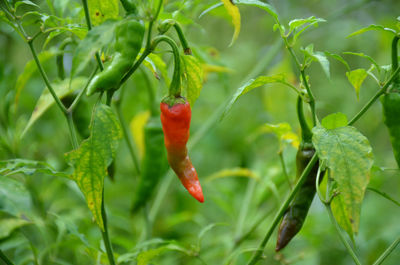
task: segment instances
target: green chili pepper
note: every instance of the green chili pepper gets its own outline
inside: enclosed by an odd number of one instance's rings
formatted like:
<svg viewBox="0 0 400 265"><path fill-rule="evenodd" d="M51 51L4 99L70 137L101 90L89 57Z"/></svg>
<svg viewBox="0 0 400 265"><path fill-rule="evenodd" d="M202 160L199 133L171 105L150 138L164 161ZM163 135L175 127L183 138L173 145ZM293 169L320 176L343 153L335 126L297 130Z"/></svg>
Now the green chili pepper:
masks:
<svg viewBox="0 0 400 265"><path fill-rule="evenodd" d="M144 35L144 26L139 22L133 19L129 19L117 26L116 30L115 53L111 61L102 72L98 73L92 80L89 85L87 91L87 95L90 95L96 92L118 88L119 83L128 70L129 70L137 56L141 48Z"/></svg>
<svg viewBox="0 0 400 265"><path fill-rule="evenodd" d="M313 199L316 192L315 183L319 165L320 164L316 163L304 183L301 187L296 196L288 208L280 224L276 246L276 251L278 251L285 247L296 234L300 231L302 227ZM299 178L313 156L315 151L311 142L312 135L310 130L307 125L303 115L302 102L301 98L299 96L297 104L297 110L302 132L302 141L298 150L296 157L297 178Z"/></svg>
<svg viewBox="0 0 400 265"><path fill-rule="evenodd" d="M390 91L381 97L381 102L383 106L383 120L389 131L390 139L392 146L394 155L399 168L400 166L400 77L398 76L394 81L391 87ZM392 73L396 70L398 66L397 45L399 40L399 36L395 36L392 43Z"/></svg>
<svg viewBox="0 0 400 265"><path fill-rule="evenodd" d="M145 153L141 165L141 177L137 186L135 193L134 203L132 209L133 212L137 211L142 206L144 206L151 196L161 177L165 175L168 169L168 163L166 153L164 146L164 136L160 120L158 116L151 116L144 129Z"/></svg>

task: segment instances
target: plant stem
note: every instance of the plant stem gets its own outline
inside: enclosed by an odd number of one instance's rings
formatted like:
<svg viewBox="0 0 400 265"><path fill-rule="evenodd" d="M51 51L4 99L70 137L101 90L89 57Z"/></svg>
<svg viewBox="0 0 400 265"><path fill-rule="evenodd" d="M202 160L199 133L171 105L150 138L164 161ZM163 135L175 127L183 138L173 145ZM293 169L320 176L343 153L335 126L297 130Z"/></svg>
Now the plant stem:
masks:
<svg viewBox="0 0 400 265"><path fill-rule="evenodd" d="M33 46L33 42L31 41L29 41L27 42L29 46L35 62L43 79L45 83L57 105L63 113L63 114L67 114L67 110L56 94L42 66L35 50Z"/></svg>
<svg viewBox="0 0 400 265"><path fill-rule="evenodd" d="M384 252L373 264L374 265L380 265L391 253L397 246L400 242L400 237L398 237Z"/></svg>
<svg viewBox="0 0 400 265"><path fill-rule="evenodd" d="M72 112L69 112L66 116L68 124L68 126L70 133L73 149L77 149L78 147L79 146L77 137L74 123L73 121Z"/></svg>
<svg viewBox="0 0 400 265"><path fill-rule="evenodd" d="M265 236L252 258L247 265L252 265L256 264L258 260L259 260L266 245L274 230L280 221L286 210L298 191L301 187L305 181L308 175L311 171L314 165L318 160L317 154L314 154L307 166L302 173L297 182L295 186L291 192L288 197L281 206Z"/></svg>
<svg viewBox="0 0 400 265"><path fill-rule="evenodd" d="M0 250L0 259L5 262L6 265L14 265L14 263L10 261L4 253L3 253L1 249Z"/></svg>
<svg viewBox="0 0 400 265"><path fill-rule="evenodd" d="M376 193L380 195L386 199L390 201L398 206L400 206L400 203L394 199L384 192L383 192L371 187L367 187L367 189Z"/></svg>
<svg viewBox="0 0 400 265"><path fill-rule="evenodd" d="M351 125L355 123L371 106L381 95L385 94L387 89L389 86L395 79L397 75L400 71L400 67L398 67L393 73L389 79L381 89L376 92L376 93L364 106L349 122L348 125Z"/></svg>
<svg viewBox="0 0 400 265"><path fill-rule="evenodd" d="M181 62L179 50L174 40L167 36L162 35L156 37L152 40L151 49L152 50L154 50L157 45L161 42L165 42L172 48L174 57L174 69L173 76L169 89L169 96L175 97L179 97L181 94L181 71L180 60Z"/></svg>
<svg viewBox="0 0 400 265"><path fill-rule="evenodd" d="M315 98L308 84L308 82L305 75L305 70L300 63L292 48L288 42L287 37L284 37L283 39L286 47L291 55L295 62L296 66L300 72L303 83L307 91L307 92L309 99L308 103L309 103L311 111L312 116L313 124L315 127L317 119L315 108Z"/></svg>
<svg viewBox="0 0 400 265"><path fill-rule="evenodd" d="M356 265L361 265L361 263L358 259L356 254L355 254L353 250L345 238L342 231L341 230L338 223L336 221L332 212L332 210L330 206L330 202L329 204L323 204L325 205L332 223L333 223L342 242L345 246L348 252L351 256Z"/></svg>
<svg viewBox="0 0 400 265"><path fill-rule="evenodd" d="M86 21L88 28L88 30L90 30L92 29L92 25L91 23L89 11L88 4L87 0L82 0L83 5L85 14ZM104 68L101 58L99 52L97 51L95 54L96 59L99 67L102 72Z"/></svg>
<svg viewBox="0 0 400 265"><path fill-rule="evenodd" d="M109 238L107 221L107 217L104 204L105 204L104 195L104 187L103 189L102 200L101 213L103 221L104 227L104 231L102 231L103 240L105 245L106 251L110 265L115 265L115 262L112 247L111 243Z"/></svg>
<svg viewBox="0 0 400 265"><path fill-rule="evenodd" d="M98 69L98 67L96 67L91 74L88 79L85 86L80 92L71 104L68 109L68 112L72 113L78 104L85 92L89 84L95 75Z"/></svg>

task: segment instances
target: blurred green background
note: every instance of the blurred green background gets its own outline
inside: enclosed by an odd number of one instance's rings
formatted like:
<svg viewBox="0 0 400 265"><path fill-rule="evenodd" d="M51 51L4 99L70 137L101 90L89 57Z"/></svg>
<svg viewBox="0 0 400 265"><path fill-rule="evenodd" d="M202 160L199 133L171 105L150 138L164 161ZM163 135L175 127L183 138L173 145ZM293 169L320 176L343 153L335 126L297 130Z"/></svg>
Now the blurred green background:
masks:
<svg viewBox="0 0 400 265"><path fill-rule="evenodd" d="M188 195L176 177L165 177L156 190L156 198L149 203L149 212L154 221L152 229L148 228L141 212L132 217L129 211L135 188L135 170L125 142L121 141L116 160L115 181L105 180L105 194L111 237L115 253L122 264L135 264L135 258L140 251L159 247L163 240L170 241L168 247L160 251L151 264L245 264L264 236L275 213L289 191L278 157L279 143L273 134L254 135L258 128L266 123L289 123L298 135L299 129L295 110L296 94L282 85L269 85L256 89L240 98L226 117L219 122L219 107L224 107L236 89L252 78L284 72L295 85L299 82L295 66L283 44L278 32L273 31L273 20L265 11L249 6L240 6L242 28L239 37L232 47L228 47L234 30L224 7L217 8L199 18L200 13L218 1L183 1L166 1L162 18L173 14L182 24L187 38L195 53L204 63L222 66L231 69L226 73L208 73L201 95L193 107L191 130L192 137L202 136L189 152L202 183L206 203L200 204ZM17 264L108 264L104 255L99 255L98 249L104 249L99 231L76 184L69 180L47 175L36 174L29 176L13 176L13 182L0 183L0 222L8 217L5 209L17 209L30 222L5 236L0 225L0 248ZM34 108L37 100L45 87L39 72L35 70L23 89L17 106L15 102L15 88L18 77L32 58L28 47L6 23L0 21L0 133L0 159L23 158L45 161L60 170L69 170L63 155L72 148L65 119L55 105L48 110L22 139L20 135ZM376 60L379 65L390 65L391 34L373 31L347 38L350 33L374 23L395 29L400 7L400 1L344 1L282 1L277 0L268 2L275 7L284 26L292 19L314 16L328 20L303 34L294 48L301 59L300 49L313 42L315 51L326 51L342 55L352 69L369 68L371 63L364 58L341 54L348 51L367 54ZM352 264L352 260L341 243L321 203L315 198L302 230L279 255L274 252L276 234L273 235L264 252L267 257L258 264ZM369 76L361 87L359 99L346 77L346 69L340 62L330 59L331 79L327 78L319 64L315 62L307 71L317 102L317 114L320 119L331 113L343 112L351 119L379 88ZM368 190L362 207L360 230L355 239L355 250L363 264L372 264L400 233L399 218L400 210L396 205ZM375 169L369 185L399 199L400 177L392 153L387 130L382 122L381 106L378 101L355 125L369 140L374 151ZM129 122L139 113L148 109L147 84L139 70L124 86L122 107L125 120ZM54 1L56 10L76 23L85 23L80 1ZM295 177L295 148L287 144L283 153L292 182ZM259 178L255 179L235 174L223 177L219 171L246 168ZM51 81L56 78L55 57L43 63ZM159 98L166 94L165 81L151 77ZM395 249L384 264L399 264L400 249ZM65 63L68 74L72 56L72 51L65 54ZM46 1L34 1L45 12L50 13ZM53 40L48 47L60 45L62 36ZM164 57L171 70L173 65L170 55ZM84 100L93 105L95 96ZM29 26L27 32L35 32L36 26ZM252 233L248 233L255 223L259 224ZM141 1L140 7L146 7L148 1ZM241 243L236 244L243 235L248 235Z"/></svg>

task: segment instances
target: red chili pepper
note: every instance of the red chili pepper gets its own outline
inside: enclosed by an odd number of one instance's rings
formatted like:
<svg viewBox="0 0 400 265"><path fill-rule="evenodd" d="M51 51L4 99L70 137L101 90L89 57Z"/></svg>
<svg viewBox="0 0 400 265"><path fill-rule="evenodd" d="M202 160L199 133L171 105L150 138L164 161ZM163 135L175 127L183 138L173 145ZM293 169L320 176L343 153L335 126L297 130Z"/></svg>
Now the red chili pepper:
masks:
<svg viewBox="0 0 400 265"><path fill-rule="evenodd" d="M164 102L161 102L160 106L161 112L161 119L164 135L164 140L167 151L167 156L169 164L179 178L181 182L191 195L200 202L204 202L204 198L198 176L196 171L192 164L187 152L186 144L189 138L189 132L191 117L191 109L189 103L181 97L182 101L183 102L175 103L171 106Z"/></svg>

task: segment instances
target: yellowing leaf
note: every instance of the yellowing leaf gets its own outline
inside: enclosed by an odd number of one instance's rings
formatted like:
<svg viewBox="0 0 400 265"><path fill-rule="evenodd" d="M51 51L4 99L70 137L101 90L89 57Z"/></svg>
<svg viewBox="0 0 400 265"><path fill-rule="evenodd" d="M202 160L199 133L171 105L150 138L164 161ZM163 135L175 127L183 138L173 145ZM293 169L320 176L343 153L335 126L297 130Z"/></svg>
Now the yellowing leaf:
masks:
<svg viewBox="0 0 400 265"><path fill-rule="evenodd" d="M249 169L245 168L233 168L229 169L224 169L217 172L205 178L205 182L210 182L216 179L230 177L245 177L257 179L260 179L259 175Z"/></svg>
<svg viewBox="0 0 400 265"><path fill-rule="evenodd" d="M180 58L182 58L184 81L184 86L186 90L186 96L189 102L191 107L192 107L199 96L202 88L203 82L203 70L202 66L195 56L189 55L184 55Z"/></svg>
<svg viewBox="0 0 400 265"><path fill-rule="evenodd" d="M229 68L217 65L203 64L202 63L203 73L203 77L204 81L206 81L209 73L226 73L233 72L233 70Z"/></svg>
<svg viewBox="0 0 400 265"><path fill-rule="evenodd" d="M367 138L360 133L356 128L349 126L342 126L345 119L343 115L332 115L328 116L332 121L327 121L323 122L330 128L337 127L332 129L327 129L319 125L313 128L313 143L319 157L330 170L330 176L336 181L339 197L334 199L334 216L342 228L346 230L351 238L358 231L360 216L361 204L363 200L366 188L369 182L373 160L372 149ZM333 122L335 120L340 122Z"/></svg>
<svg viewBox="0 0 400 265"><path fill-rule="evenodd" d="M359 68L361 69L357 69L350 72L346 72L346 75L349 81L353 86L354 87L356 92L357 97L358 99L359 95L360 88L363 82L368 75L367 71L365 69Z"/></svg>
<svg viewBox="0 0 400 265"><path fill-rule="evenodd" d="M293 132L291 127L290 124L286 123L280 123L276 124L266 124L261 126L256 132L256 136L267 133L272 133L276 135L279 141L280 145L280 151L282 151L284 147L287 143L291 144L293 147L297 149L299 145L299 139L298 135Z"/></svg>
<svg viewBox="0 0 400 265"><path fill-rule="evenodd" d="M65 154L66 160L75 169L71 176L85 196L88 206L92 213L97 224L104 232L104 225L101 213L101 208L103 192L104 179L107 175L107 168L111 163L115 155L119 141L122 137L122 132L118 121L115 115L109 106L101 104L94 111L90 127L91 131L90 137L82 142L79 148L70 152Z"/></svg>
<svg viewBox="0 0 400 265"><path fill-rule="evenodd" d="M108 19L118 18L119 8L119 4L117 0L109 0L105 1L99 0L88 0L89 10L91 20L94 26L95 25L99 25L103 22Z"/></svg>
<svg viewBox="0 0 400 265"><path fill-rule="evenodd" d="M223 2L224 6L228 13L232 18L232 23L234 26L234 33L232 39L232 40L229 46L233 45L233 44L238 37L240 30L241 24L240 13L238 7L234 4L233 4L232 0L220 0Z"/></svg>
<svg viewBox="0 0 400 265"><path fill-rule="evenodd" d="M144 136L144 128L147 122L150 117L150 111L144 111L139 113L134 116L130 123L130 129L133 136L134 141L138 149L140 158L144 158L143 157L145 151Z"/></svg>

